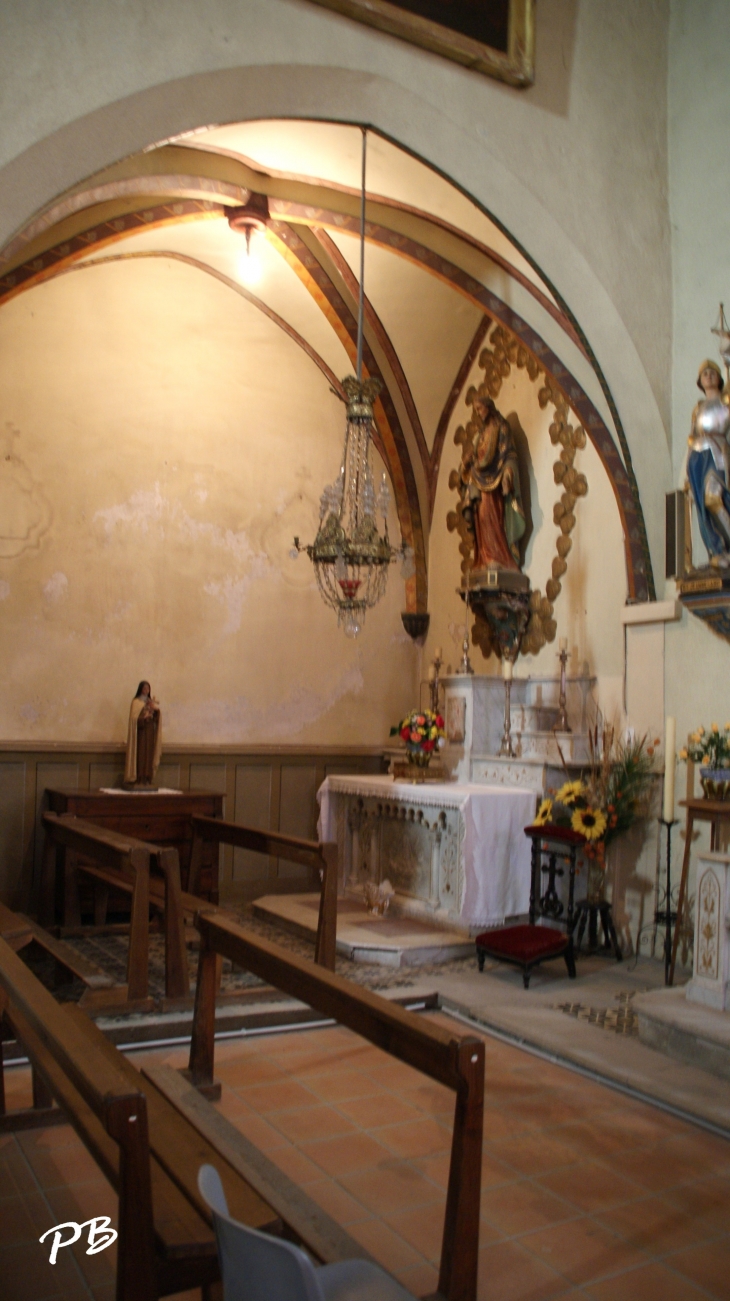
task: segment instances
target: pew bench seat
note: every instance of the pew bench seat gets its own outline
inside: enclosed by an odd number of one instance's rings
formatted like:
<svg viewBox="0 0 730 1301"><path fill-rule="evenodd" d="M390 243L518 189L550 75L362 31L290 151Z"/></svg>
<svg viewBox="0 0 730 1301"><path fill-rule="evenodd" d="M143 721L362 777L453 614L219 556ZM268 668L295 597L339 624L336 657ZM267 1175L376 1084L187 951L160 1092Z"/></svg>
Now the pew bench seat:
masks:
<svg viewBox="0 0 730 1301"><path fill-rule="evenodd" d="M6 942L0 939L0 1011L3 1023L22 1044L48 1094L59 1106L53 1110L68 1119L119 1196L118 1301L156 1301L160 1297L200 1286L210 1298L220 1277L211 1213L197 1186L200 1166L209 1163L218 1169L233 1216L249 1227L292 1237L324 1263L370 1256L172 1068L150 1065L142 1072L117 1050L82 1010L74 1005L59 1005Z"/></svg>

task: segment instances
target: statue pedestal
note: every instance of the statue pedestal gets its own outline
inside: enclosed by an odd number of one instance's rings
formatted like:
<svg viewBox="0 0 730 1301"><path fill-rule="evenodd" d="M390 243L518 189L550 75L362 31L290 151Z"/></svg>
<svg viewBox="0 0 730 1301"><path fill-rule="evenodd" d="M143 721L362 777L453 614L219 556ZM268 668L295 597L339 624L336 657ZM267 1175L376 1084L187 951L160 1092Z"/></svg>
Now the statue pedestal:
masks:
<svg viewBox="0 0 730 1301"><path fill-rule="evenodd" d="M693 977L686 987L686 998L692 1002L699 1003L730 1014L730 857L716 853L708 853L699 856L697 872L695 935L693 963Z"/></svg>
<svg viewBox="0 0 730 1301"><path fill-rule="evenodd" d="M697 870L696 910L693 978L683 987L661 989L636 996L634 1008L638 1015L640 1040L650 1046L730 1082L730 856L715 853L699 855ZM728 1125L728 1111L725 1103L723 1119L715 1122Z"/></svg>
<svg viewBox="0 0 730 1301"><path fill-rule="evenodd" d="M498 756L504 728L505 687L501 676L473 675L452 675L443 678L447 743L442 752L442 762L458 782L525 786L539 794L563 782L561 754L568 767L582 768L588 760L588 742L587 703L596 678L586 677L569 678L566 685L567 711L571 731L555 733L553 729L559 718L559 677L513 677L511 691L511 727L515 757Z"/></svg>

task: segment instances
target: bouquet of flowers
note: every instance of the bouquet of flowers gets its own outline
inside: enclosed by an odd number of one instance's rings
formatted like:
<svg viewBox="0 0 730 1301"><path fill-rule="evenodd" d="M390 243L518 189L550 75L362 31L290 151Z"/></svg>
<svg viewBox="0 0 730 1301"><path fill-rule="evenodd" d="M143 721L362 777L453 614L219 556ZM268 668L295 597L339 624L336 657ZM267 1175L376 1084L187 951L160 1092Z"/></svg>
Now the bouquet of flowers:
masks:
<svg viewBox="0 0 730 1301"><path fill-rule="evenodd" d="M712 770L730 769L730 723L726 723L722 732L718 723L713 722L708 733L701 725L694 733L690 734L687 746L679 750L679 758L683 761L689 760Z"/></svg>
<svg viewBox="0 0 730 1301"><path fill-rule="evenodd" d="M614 728L604 729L600 745L597 727L590 736L590 763L584 776L579 779L566 781L558 791L542 801L534 825L568 828L584 838L586 856L604 867L606 847L616 836L629 829L637 819L647 815L654 751L659 740L649 743L648 738L616 740Z"/></svg>
<svg viewBox="0 0 730 1301"><path fill-rule="evenodd" d="M421 711L413 710L392 729L390 735L400 735L405 742L409 754L430 756L445 736L443 719L441 715L428 710Z"/></svg>

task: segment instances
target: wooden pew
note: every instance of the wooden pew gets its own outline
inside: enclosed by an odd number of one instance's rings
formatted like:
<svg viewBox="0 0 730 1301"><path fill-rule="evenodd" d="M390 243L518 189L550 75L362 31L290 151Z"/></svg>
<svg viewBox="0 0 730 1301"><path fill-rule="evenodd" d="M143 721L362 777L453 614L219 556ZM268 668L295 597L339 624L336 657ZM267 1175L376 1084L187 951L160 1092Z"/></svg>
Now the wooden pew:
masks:
<svg viewBox="0 0 730 1301"><path fill-rule="evenodd" d="M113 986L113 978L106 973L97 965L51 934L43 927L23 914L13 912L0 902L0 935L17 951L34 941L47 951L55 960L56 964L80 979L91 989L103 989Z"/></svg>
<svg viewBox="0 0 730 1301"><path fill-rule="evenodd" d="M189 886L194 895L197 889L197 876L202 858L202 845L210 841L234 846L269 856L283 857L308 867L318 874L320 881L320 902L315 949L315 962L333 972L335 968L338 875L337 844L328 842L315 842L205 816L192 816L193 838Z"/></svg>
<svg viewBox="0 0 730 1301"><path fill-rule="evenodd" d="M200 934L200 954L188 1077L197 1088L209 1088L214 1082L215 992L221 955L350 1029L392 1055L455 1091L455 1112L438 1292L448 1301L476 1301L484 1093L484 1042L474 1037L456 1037L449 1031L423 1021L420 1017L272 943L251 934L226 913L201 911L195 921Z"/></svg>
<svg viewBox="0 0 730 1301"><path fill-rule="evenodd" d="M164 912L165 940L165 985L167 998L185 997L190 993L184 930L184 906L180 884L178 852L172 847L160 848L74 817L45 812L43 821L46 837L41 885L42 918L49 924L54 914L57 854L69 850L85 859L72 868L67 863L63 875L67 895L76 891L76 872L84 872L103 884L129 892L132 897L127 979L128 1001L145 1000L148 994L149 907L151 903ZM163 882L150 876L151 864L162 874Z"/></svg>
<svg viewBox="0 0 730 1301"><path fill-rule="evenodd" d="M159 1297L199 1287L211 1298L210 1287L220 1279L211 1215L196 1186L200 1164L210 1162L219 1170L233 1216L252 1227L278 1233L283 1228L324 1263L371 1256L171 1068L150 1066L142 1075L104 1036L76 1005L59 1005L5 942L0 939L0 1027L6 1026L22 1042L47 1093L59 1101L54 1114L70 1121L119 1196L117 1301L155 1301ZM13 1113L0 1119L13 1122Z"/></svg>

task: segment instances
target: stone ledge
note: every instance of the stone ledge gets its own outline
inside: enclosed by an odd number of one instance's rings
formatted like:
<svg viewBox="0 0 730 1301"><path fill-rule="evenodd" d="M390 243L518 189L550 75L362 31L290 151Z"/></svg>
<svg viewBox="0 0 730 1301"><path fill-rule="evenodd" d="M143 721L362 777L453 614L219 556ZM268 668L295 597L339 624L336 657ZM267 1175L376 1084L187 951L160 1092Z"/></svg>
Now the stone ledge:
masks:
<svg viewBox="0 0 730 1301"><path fill-rule="evenodd" d="M684 987L651 991L637 996L634 1001L634 1008L638 1015L639 1039L646 1045L724 1079L730 1080L730 1015L686 999Z"/></svg>

